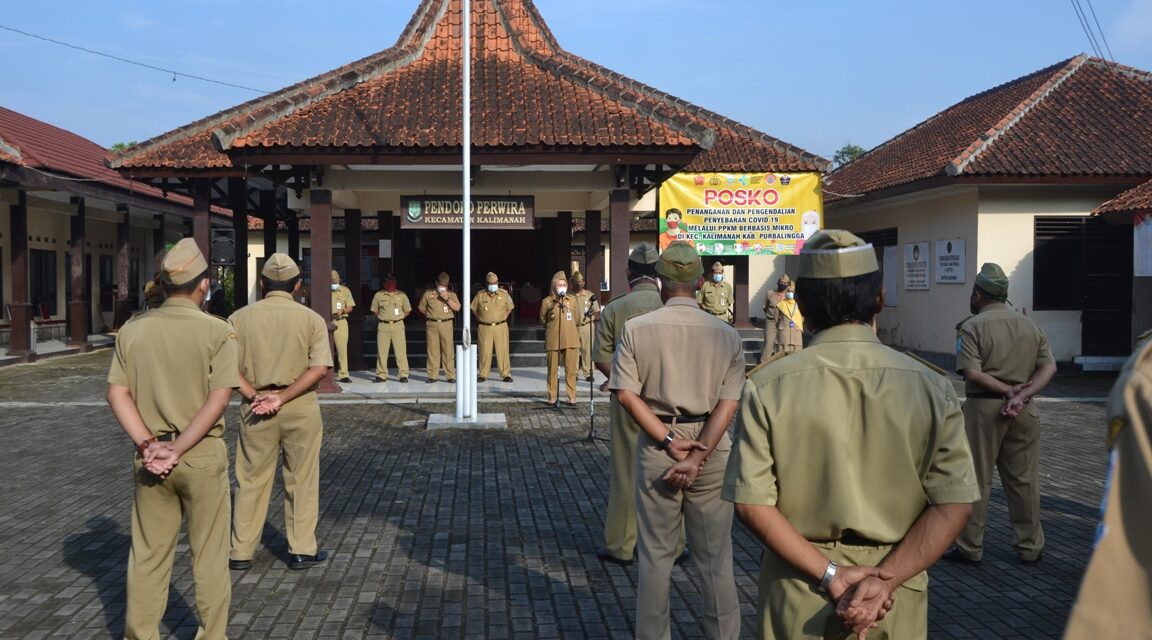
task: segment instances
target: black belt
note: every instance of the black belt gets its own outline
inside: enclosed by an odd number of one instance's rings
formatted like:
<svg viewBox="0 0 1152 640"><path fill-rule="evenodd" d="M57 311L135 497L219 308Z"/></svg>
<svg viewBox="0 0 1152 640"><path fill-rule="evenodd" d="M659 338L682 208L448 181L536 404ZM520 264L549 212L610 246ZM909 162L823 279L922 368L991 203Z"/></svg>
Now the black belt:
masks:
<svg viewBox="0 0 1152 640"><path fill-rule="evenodd" d="M454 318L443 319L439 319L427 318L426 320L429 322L451 322Z"/></svg>
<svg viewBox="0 0 1152 640"><path fill-rule="evenodd" d="M711 414L704 414L702 415L657 416L661 421L666 424L678 423L683 424L705 422Z"/></svg>
<svg viewBox="0 0 1152 640"><path fill-rule="evenodd" d="M403 322L402 318L401 320L382 320L379 322L387 324L391 324L399 322Z"/></svg>
<svg viewBox="0 0 1152 640"><path fill-rule="evenodd" d="M888 546L888 544L869 539L858 534L852 531L846 531L839 541L841 544L853 546L868 546L875 547Z"/></svg>
<svg viewBox="0 0 1152 640"><path fill-rule="evenodd" d="M285 389L289 386L287 385L268 385L257 389L257 391L277 391Z"/></svg>
<svg viewBox="0 0 1152 640"><path fill-rule="evenodd" d="M709 311L710 314L717 316L725 316L729 313L728 312L727 310L721 312Z"/></svg>
<svg viewBox="0 0 1152 640"><path fill-rule="evenodd" d="M169 432L155 436L156 442L172 442L176 440L179 436L179 432L173 432Z"/></svg>
<svg viewBox="0 0 1152 640"><path fill-rule="evenodd" d="M503 324L507 321L505 320L506 321L494 322L495 323L482 322L478 321L479 324L485 326L495 326Z"/></svg>
<svg viewBox="0 0 1152 640"><path fill-rule="evenodd" d="M992 399L1004 400L1007 396L988 391L982 391L978 392L969 392L965 394L967 398Z"/></svg>

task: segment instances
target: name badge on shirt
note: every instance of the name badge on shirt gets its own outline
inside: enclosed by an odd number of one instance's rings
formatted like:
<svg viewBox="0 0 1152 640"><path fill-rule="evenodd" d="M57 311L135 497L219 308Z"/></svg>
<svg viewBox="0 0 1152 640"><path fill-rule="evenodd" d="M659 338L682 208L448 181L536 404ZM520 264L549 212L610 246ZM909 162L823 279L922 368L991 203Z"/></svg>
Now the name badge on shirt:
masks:
<svg viewBox="0 0 1152 640"><path fill-rule="evenodd" d="M394 308L394 315L398 316L400 313L400 312L399 308Z"/></svg>
<svg viewBox="0 0 1152 640"><path fill-rule="evenodd" d="M448 313L449 311L449 307L446 305L443 306L443 311L444 313Z"/></svg>
<svg viewBox="0 0 1152 640"><path fill-rule="evenodd" d="M573 315L570 310L566 315L566 321L572 321L573 319Z"/></svg>
<svg viewBox="0 0 1152 640"><path fill-rule="evenodd" d="M795 328L796 326L795 322L790 320L789 323L789 328Z"/></svg>
<svg viewBox="0 0 1152 640"><path fill-rule="evenodd" d="M341 302L337 302L336 304L336 308L338 311L342 309L343 307L343 303Z"/></svg>

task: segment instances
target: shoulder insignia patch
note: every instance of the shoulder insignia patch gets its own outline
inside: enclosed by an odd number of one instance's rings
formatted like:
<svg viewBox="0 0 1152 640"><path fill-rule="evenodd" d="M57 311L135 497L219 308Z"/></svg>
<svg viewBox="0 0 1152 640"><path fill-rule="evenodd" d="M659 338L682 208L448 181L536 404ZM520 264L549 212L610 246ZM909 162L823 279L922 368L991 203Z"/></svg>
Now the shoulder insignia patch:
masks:
<svg viewBox="0 0 1152 640"><path fill-rule="evenodd" d="M1121 417L1114 417L1109 424L1109 430L1107 446L1110 451L1115 444L1119 436L1127 426L1127 421Z"/></svg>
<svg viewBox="0 0 1152 640"><path fill-rule="evenodd" d="M746 378L750 378L754 374L766 366L775 362L789 355L789 352L777 352L760 363L754 366L746 372Z"/></svg>
<svg viewBox="0 0 1152 640"><path fill-rule="evenodd" d="M945 370L917 355L911 351L906 351L902 352L910 358L929 369L938 374L946 377L950 374Z"/></svg>

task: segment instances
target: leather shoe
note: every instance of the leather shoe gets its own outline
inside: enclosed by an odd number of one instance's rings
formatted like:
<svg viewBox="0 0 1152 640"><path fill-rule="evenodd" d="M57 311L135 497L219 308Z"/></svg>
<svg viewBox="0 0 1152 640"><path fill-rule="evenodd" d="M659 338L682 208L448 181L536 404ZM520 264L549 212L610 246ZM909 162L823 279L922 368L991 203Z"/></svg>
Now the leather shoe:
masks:
<svg viewBox="0 0 1152 640"><path fill-rule="evenodd" d="M456 380L455 378L449 378L445 381L449 384L455 384Z"/></svg>
<svg viewBox="0 0 1152 640"><path fill-rule="evenodd" d="M426 383L429 384L436 382L436 380L432 379L428 378L430 379L426 379Z"/></svg>
<svg viewBox="0 0 1152 640"><path fill-rule="evenodd" d="M229 559L229 570L243 571L247 570L251 568L251 560L243 560Z"/></svg>
<svg viewBox="0 0 1152 640"><path fill-rule="evenodd" d="M477 376L477 382L480 383L484 383L486 380L486 378Z"/></svg>
<svg viewBox="0 0 1152 640"><path fill-rule="evenodd" d="M338 380L339 382L344 383L350 383L353 381L348 377L343 377Z"/></svg>
<svg viewBox="0 0 1152 640"><path fill-rule="evenodd" d="M978 559L973 559L966 556L963 553L958 547L952 547L941 556L941 558L947 561L960 564L964 564L972 566L977 566L983 563Z"/></svg>
<svg viewBox="0 0 1152 640"><path fill-rule="evenodd" d="M590 375L585 378L586 383L587 382L593 382L594 380L594 376Z"/></svg>
<svg viewBox="0 0 1152 640"><path fill-rule="evenodd" d="M310 555L296 554L290 555L288 563L289 568L295 570L300 570L309 568L325 561L328 559L328 551L320 550L314 555Z"/></svg>
<svg viewBox="0 0 1152 640"><path fill-rule="evenodd" d="M687 562L691 557L691 553L689 548L685 547L680 555L676 559L673 564L678 566L683 564Z"/></svg>
<svg viewBox="0 0 1152 640"><path fill-rule="evenodd" d="M399 382L404 383L406 384L409 381L407 376L406 376L399 378Z"/></svg>
<svg viewBox="0 0 1152 640"><path fill-rule="evenodd" d="M387 381L383 378L378 376L374 378L374 383L383 383Z"/></svg>
<svg viewBox="0 0 1152 640"><path fill-rule="evenodd" d="M545 405L551 408L558 408L558 401L546 401Z"/></svg>
<svg viewBox="0 0 1152 640"><path fill-rule="evenodd" d="M1043 557L1043 553L1039 553L1034 559L1026 559L1021 557L1019 560L1020 564L1027 566L1034 566L1038 564L1042 561Z"/></svg>
<svg viewBox="0 0 1152 640"><path fill-rule="evenodd" d="M510 383L513 382L513 378L510 376L505 376L502 381L506 383Z"/></svg>
<svg viewBox="0 0 1152 640"><path fill-rule="evenodd" d="M629 566L635 563L633 559L622 559L615 556L610 553L604 548L597 549L596 555L599 560L623 566Z"/></svg>

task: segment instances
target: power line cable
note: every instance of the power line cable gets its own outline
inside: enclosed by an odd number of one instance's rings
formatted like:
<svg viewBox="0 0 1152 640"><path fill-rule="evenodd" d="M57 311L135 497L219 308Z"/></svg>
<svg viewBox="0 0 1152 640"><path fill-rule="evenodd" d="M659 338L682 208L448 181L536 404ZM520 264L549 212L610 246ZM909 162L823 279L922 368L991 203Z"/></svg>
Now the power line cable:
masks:
<svg viewBox="0 0 1152 640"><path fill-rule="evenodd" d="M161 67L129 59L62 41L34 34L1 24L0 29L16 33L24 36L95 55L172 75L174 81L177 76L263 94L269 93L268 91L213 79Z"/></svg>
<svg viewBox="0 0 1152 640"><path fill-rule="evenodd" d="M1103 57L1098 45L1091 30L1078 0L1070 0L1081 26L1082 30L1085 34L1096 57Z"/></svg>
<svg viewBox="0 0 1152 640"><path fill-rule="evenodd" d="M1087 0L1088 5L1092 15L1093 21L1095 22L1097 30L1108 54L1109 58L1113 63L1115 60L1099 22L1093 5L1092 0Z"/></svg>

